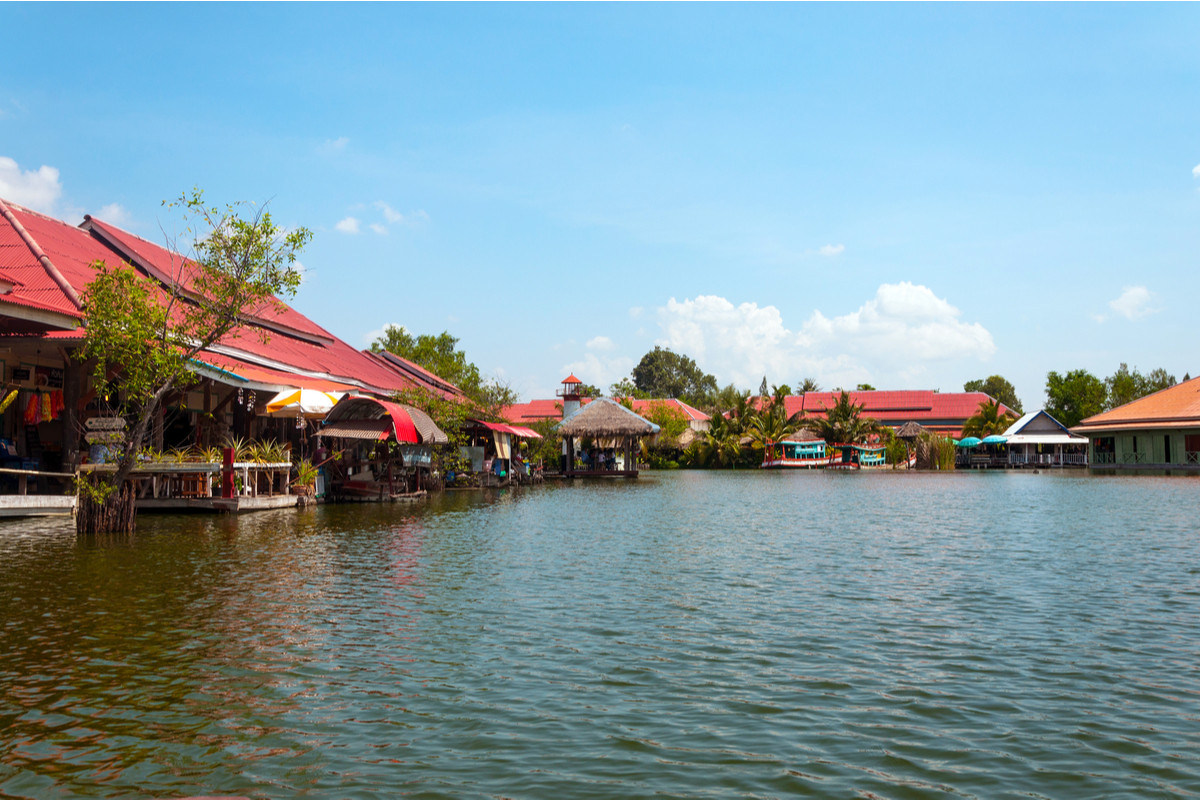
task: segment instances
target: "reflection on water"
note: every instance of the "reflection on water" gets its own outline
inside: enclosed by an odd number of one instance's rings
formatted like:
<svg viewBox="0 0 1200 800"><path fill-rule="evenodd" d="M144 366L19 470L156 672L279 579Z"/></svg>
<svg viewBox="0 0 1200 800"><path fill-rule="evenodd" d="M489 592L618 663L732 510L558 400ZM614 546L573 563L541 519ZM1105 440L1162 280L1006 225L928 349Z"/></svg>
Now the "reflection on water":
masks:
<svg viewBox="0 0 1200 800"><path fill-rule="evenodd" d="M451 492L421 506L343 506L242 517L150 517L131 536L77 539L66 521L0 522L0 795L8 797L144 797L215 793L270 797L626 797L641 796L1116 797L1185 796L1200 792L1200 544L1196 538L1197 482L1177 479L1101 479L1075 475L747 474L663 473L634 483L548 487L503 493Z"/></svg>

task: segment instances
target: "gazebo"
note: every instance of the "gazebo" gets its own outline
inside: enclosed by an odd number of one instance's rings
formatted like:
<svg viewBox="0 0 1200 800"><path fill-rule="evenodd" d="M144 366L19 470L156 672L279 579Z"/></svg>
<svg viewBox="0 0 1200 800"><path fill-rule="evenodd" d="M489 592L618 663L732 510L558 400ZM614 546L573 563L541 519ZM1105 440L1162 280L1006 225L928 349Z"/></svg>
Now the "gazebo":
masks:
<svg viewBox="0 0 1200 800"><path fill-rule="evenodd" d="M565 442L566 462L562 473L569 477L637 477L636 457L640 450L638 446L640 438L657 434L661 428L610 398L597 398L563 420L558 427L558 432ZM576 469L574 463L575 441L587 437L604 444L592 448L586 469ZM623 459L619 469L615 457L619 455Z"/></svg>

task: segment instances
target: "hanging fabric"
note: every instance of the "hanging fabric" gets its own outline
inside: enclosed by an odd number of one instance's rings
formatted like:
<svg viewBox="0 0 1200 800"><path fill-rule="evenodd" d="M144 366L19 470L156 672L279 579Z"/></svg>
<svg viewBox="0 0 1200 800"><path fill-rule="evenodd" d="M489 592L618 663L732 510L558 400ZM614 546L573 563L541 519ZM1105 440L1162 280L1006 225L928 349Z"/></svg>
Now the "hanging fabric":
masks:
<svg viewBox="0 0 1200 800"><path fill-rule="evenodd" d="M39 418L40 422L49 422L53 420L52 409L52 402L51 393L48 392L41 395L40 413Z"/></svg>
<svg viewBox="0 0 1200 800"><path fill-rule="evenodd" d="M31 394L24 411L24 421L26 425L37 425L40 415L40 399L38 393Z"/></svg>
<svg viewBox="0 0 1200 800"><path fill-rule="evenodd" d="M19 393L19 390L13 389L8 394L0 403L0 414L3 414L13 403L16 399Z"/></svg>

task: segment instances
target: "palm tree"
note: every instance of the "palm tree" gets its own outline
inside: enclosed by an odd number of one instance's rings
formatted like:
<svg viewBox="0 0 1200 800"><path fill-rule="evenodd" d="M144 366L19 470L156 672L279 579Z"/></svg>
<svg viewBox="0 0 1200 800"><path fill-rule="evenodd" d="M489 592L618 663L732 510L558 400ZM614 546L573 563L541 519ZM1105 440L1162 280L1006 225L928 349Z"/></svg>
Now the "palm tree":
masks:
<svg viewBox="0 0 1200 800"><path fill-rule="evenodd" d="M760 452L768 443L782 441L804 427L804 414L803 409L791 415L787 414L785 401L786 395L786 387L777 387L770 398L763 397L761 405L747 425L747 432L751 439L754 448Z"/></svg>
<svg viewBox="0 0 1200 800"><path fill-rule="evenodd" d="M879 426L874 418L860 416L864 405L852 403L847 392L841 391L837 403L831 408L824 409L826 413L825 418L811 418L807 420L808 426L828 443L856 444L864 441L871 435L879 432Z"/></svg>
<svg viewBox="0 0 1200 800"><path fill-rule="evenodd" d="M1001 433L1016 421L1016 415L1012 412L1007 410L1001 415L999 402L995 400L981 401L976 413L965 421L962 431L964 437L971 436L982 438L992 435Z"/></svg>

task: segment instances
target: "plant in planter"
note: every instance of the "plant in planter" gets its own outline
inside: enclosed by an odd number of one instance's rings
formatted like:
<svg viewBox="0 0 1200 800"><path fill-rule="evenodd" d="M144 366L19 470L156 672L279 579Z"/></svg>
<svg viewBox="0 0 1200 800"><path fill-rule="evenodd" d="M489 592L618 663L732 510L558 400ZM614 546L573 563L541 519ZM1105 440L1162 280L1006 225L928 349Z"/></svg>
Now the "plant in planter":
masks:
<svg viewBox="0 0 1200 800"><path fill-rule="evenodd" d="M318 474L318 468L310 462L305 460L301 460L296 463L296 477L292 484L295 494L310 495L315 492L315 485Z"/></svg>

